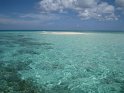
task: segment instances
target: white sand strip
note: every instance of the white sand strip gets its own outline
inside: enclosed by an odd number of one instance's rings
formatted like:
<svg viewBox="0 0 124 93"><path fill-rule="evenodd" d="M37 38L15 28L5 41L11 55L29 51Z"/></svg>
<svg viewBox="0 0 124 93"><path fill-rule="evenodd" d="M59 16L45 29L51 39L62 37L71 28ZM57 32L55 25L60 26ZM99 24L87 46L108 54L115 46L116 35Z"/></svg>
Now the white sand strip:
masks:
<svg viewBox="0 0 124 93"><path fill-rule="evenodd" d="M84 34L86 33L76 32L50 32L44 31L40 33L43 34L47 34L60 35L77 35Z"/></svg>

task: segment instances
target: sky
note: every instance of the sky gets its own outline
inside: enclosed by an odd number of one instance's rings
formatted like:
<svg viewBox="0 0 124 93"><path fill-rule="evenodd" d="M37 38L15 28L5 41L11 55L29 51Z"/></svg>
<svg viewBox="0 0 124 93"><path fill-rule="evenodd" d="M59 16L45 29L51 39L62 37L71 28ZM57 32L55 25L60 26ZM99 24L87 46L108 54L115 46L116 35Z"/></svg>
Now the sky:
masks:
<svg viewBox="0 0 124 93"><path fill-rule="evenodd" d="M124 0L0 0L0 30L106 30L108 31L109 30L114 31L112 30L120 31L124 31Z"/></svg>

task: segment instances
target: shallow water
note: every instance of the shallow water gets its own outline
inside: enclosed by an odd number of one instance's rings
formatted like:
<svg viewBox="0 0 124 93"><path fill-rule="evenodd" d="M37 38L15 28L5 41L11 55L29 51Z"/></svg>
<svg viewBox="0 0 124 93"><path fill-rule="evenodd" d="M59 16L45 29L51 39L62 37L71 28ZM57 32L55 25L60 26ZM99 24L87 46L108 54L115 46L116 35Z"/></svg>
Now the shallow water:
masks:
<svg viewBox="0 0 124 93"><path fill-rule="evenodd" d="M0 34L0 93L124 93L124 33L88 33L77 35L67 35L41 34L41 32L4 32Z"/></svg>

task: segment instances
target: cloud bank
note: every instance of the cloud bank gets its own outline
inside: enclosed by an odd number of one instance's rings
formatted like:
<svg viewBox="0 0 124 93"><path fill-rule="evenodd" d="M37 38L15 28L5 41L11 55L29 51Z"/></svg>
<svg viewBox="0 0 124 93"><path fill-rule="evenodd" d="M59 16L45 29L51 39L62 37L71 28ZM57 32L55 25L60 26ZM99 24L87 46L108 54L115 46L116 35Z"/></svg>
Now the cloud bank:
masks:
<svg viewBox="0 0 124 93"><path fill-rule="evenodd" d="M52 12L56 13L57 12L62 13L66 11L66 12L70 12L68 11L71 10L75 11L80 18L84 20L89 19L107 20L116 20L118 19L116 15L115 14L115 8L114 6L107 3L108 2L104 2L101 0L41 0L39 4L40 4L40 7L42 11L49 13L54 13ZM115 0L117 1L115 2L120 1L123 2L124 0ZM117 3L120 4L119 2Z"/></svg>
<svg viewBox="0 0 124 93"><path fill-rule="evenodd" d="M124 0L115 0L116 4L120 7L123 7L124 9Z"/></svg>

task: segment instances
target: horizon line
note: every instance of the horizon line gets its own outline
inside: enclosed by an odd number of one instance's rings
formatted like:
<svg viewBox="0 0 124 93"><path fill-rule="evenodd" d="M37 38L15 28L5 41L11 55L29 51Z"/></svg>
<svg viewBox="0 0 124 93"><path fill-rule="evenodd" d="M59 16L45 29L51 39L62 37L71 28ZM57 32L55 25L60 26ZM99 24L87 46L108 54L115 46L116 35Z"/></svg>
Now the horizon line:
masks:
<svg viewBox="0 0 124 93"><path fill-rule="evenodd" d="M26 30L22 29L24 30L15 29L17 30L13 29L15 30L9 29L11 30L0 30L1 31L72 31L73 32L77 31L81 32L79 31L86 32L95 32L93 31L98 32L124 32L124 30L53 30L55 29L47 30L44 29L40 30Z"/></svg>

